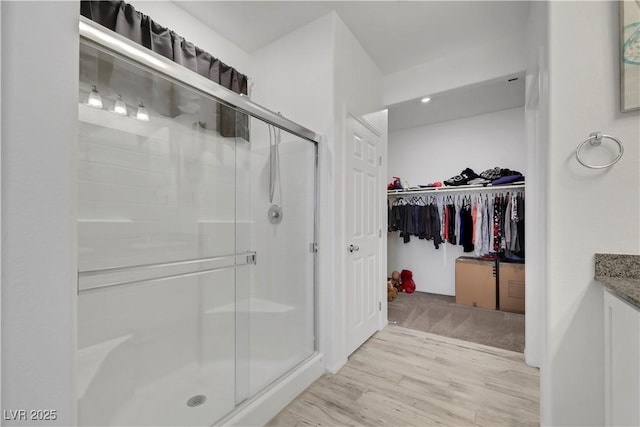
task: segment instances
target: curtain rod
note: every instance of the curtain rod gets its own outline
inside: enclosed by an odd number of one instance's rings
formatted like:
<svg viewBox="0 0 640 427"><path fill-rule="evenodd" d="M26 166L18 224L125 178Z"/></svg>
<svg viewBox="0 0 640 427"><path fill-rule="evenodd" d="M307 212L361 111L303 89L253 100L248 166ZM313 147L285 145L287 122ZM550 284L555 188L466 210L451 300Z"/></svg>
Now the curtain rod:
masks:
<svg viewBox="0 0 640 427"><path fill-rule="evenodd" d="M449 187L432 187L416 190L390 190L386 193L388 197L399 197L405 195L435 193L466 192L480 192L484 191L486 192L499 191L511 189L525 190L525 183L520 184L514 184L491 186L471 186Z"/></svg>
<svg viewBox="0 0 640 427"><path fill-rule="evenodd" d="M125 37L97 24L84 16L80 16L79 23L79 33L81 38L107 49L116 55L123 56L133 61L214 98L223 104L282 129L306 140L316 143L320 142L320 137L314 132L262 106L251 101L248 97L237 94L190 70L150 50L140 46Z"/></svg>

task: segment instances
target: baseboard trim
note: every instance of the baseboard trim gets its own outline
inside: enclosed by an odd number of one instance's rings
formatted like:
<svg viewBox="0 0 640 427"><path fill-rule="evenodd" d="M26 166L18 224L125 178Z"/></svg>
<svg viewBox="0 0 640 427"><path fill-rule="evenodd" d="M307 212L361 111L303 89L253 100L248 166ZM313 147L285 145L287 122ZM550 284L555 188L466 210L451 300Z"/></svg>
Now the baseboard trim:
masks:
<svg viewBox="0 0 640 427"><path fill-rule="evenodd" d="M326 372L330 373L331 374L336 374L347 362L347 358L345 358L332 365L326 367Z"/></svg>

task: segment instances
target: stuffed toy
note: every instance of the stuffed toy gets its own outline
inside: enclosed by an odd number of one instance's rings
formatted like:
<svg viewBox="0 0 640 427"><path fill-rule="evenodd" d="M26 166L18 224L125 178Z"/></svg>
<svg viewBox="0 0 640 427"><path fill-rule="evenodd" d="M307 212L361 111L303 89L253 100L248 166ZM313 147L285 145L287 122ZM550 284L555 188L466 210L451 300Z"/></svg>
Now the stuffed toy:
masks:
<svg viewBox="0 0 640 427"><path fill-rule="evenodd" d="M397 291L401 291L400 274L398 271L393 271L390 279L389 280L393 286Z"/></svg>
<svg viewBox="0 0 640 427"><path fill-rule="evenodd" d="M388 302L392 301L396 297L397 293L401 291L400 286L401 288L400 279L400 274L398 271L394 271L391 276L388 280L387 285L388 283Z"/></svg>
<svg viewBox="0 0 640 427"><path fill-rule="evenodd" d="M413 293L415 290L416 286L414 281L412 277L412 271L408 270L403 270L400 274L401 282L401 286L403 291L409 293Z"/></svg>
<svg viewBox="0 0 640 427"><path fill-rule="evenodd" d="M388 298L388 302L390 302L395 298L397 294L397 290L396 289L393 285L391 281L388 281L387 283L388 287L387 292Z"/></svg>

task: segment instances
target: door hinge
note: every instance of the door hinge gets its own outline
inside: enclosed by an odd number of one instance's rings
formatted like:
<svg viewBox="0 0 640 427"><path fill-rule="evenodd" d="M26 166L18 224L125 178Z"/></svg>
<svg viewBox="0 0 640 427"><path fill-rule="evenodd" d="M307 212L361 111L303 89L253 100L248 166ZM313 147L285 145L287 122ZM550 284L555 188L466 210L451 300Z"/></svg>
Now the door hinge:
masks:
<svg viewBox="0 0 640 427"><path fill-rule="evenodd" d="M312 253L317 253L318 251L318 246L317 242L314 242L310 244L310 249Z"/></svg>
<svg viewBox="0 0 640 427"><path fill-rule="evenodd" d="M379 302L379 311L383 310L382 309L382 304L380 300Z"/></svg>
<svg viewBox="0 0 640 427"><path fill-rule="evenodd" d="M383 165L382 164L382 156L379 156L379 166Z"/></svg>
<svg viewBox="0 0 640 427"><path fill-rule="evenodd" d="M383 237L382 236L382 230L380 227L379 232L379 238Z"/></svg>

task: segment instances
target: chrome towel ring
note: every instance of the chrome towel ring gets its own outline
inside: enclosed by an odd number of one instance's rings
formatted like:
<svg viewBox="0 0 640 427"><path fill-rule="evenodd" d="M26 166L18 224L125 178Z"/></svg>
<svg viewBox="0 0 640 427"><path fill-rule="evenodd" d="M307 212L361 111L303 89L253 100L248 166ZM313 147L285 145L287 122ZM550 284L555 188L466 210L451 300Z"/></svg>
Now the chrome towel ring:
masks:
<svg viewBox="0 0 640 427"><path fill-rule="evenodd" d="M604 134L600 132L592 132L589 137L581 142L578 146L576 150L576 157L579 163L588 168L595 169L602 169L607 168L613 165L619 161L622 157L624 152L624 148L622 142L618 139L612 136ZM580 154L583 147L588 143L593 146L598 146L602 144L602 139L610 139L618 145L619 151L618 155L609 163L602 165L592 165L588 164L582 159Z"/></svg>

